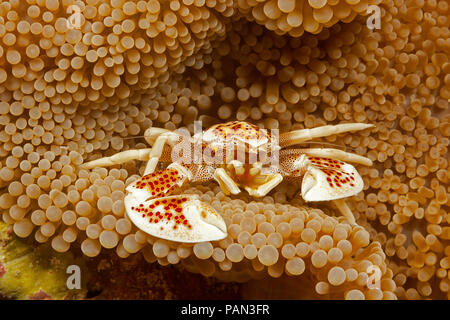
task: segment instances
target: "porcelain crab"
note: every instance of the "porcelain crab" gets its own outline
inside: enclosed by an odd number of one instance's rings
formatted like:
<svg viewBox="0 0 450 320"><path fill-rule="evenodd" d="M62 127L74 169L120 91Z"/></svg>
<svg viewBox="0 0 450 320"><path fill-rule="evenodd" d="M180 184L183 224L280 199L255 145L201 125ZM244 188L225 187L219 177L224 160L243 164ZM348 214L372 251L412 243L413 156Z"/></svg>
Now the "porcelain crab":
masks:
<svg viewBox="0 0 450 320"><path fill-rule="evenodd" d="M237 121L214 125L205 131L191 136L186 132L173 131L153 127L146 130L144 137L153 148L123 151L112 156L91 161L82 165L85 169L118 164L132 160L148 161L144 172L144 176L127 187L127 194L124 201L127 214L134 224L143 231L156 237L179 242L195 242L220 240L227 236L226 226L220 215L209 205L200 201L195 195L172 195L175 189L188 182L204 182L215 179L225 194L238 194L241 186L254 197L263 197L284 179L302 179L301 194L304 201L324 201L333 200L339 209L351 224L355 224L354 216L342 199L359 193L363 187L363 181L354 167L346 162L356 163L370 166L373 162L368 158L336 149L326 148L293 149L289 147L317 138L346 132L363 130L374 126L370 124L354 123L321 126L316 128L296 130L278 135L249 123ZM165 169L155 171L159 162L170 163Z"/></svg>

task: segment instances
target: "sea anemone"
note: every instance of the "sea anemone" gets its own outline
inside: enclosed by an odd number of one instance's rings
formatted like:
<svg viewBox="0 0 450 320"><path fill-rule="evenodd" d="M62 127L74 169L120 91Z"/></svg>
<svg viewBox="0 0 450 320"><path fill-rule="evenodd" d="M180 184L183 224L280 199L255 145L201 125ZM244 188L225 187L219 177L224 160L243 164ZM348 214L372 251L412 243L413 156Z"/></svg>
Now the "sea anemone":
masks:
<svg viewBox="0 0 450 320"><path fill-rule="evenodd" d="M0 3L0 215L18 237L31 239L61 252L77 249L90 258L112 248L122 259L141 251L148 260L166 264L180 262L189 269L224 279L247 279L266 271L271 276L311 274L315 280L314 291L324 297L393 298L392 291L399 299L450 298L450 238L448 149L450 132L450 60L449 5L447 1L387 1L379 2L329 1L216 1L212 0L128 1L15 0ZM364 191L347 201L361 227L350 227L335 217L333 207L297 203L296 185L281 185L268 199L256 200L243 195L230 200L211 186L186 191L203 193L204 200L221 207L228 223L230 237L218 243L174 247L163 241L151 238L134 227L125 215L123 201L126 186L144 173L142 163L134 162L110 168L79 170L81 163L129 149L148 147L139 137L151 126L172 129L186 127L193 133L193 120L202 120L204 127L234 119L251 122L265 128L277 128L283 131L349 122L365 122L377 125L371 132L327 137L320 142L336 144L373 160L373 167L358 169L365 183ZM382 270L386 286L371 294L346 278L367 272L356 266L370 263ZM358 254L348 268L338 264L349 259L332 232L322 230L325 222L346 231L346 240ZM367 29L365 11L368 4L379 4L381 29ZM301 22L288 10L294 5L306 11ZM288 232L301 227L300 239L290 243ZM301 256L303 244L314 245L314 252ZM260 206L268 206L274 217L259 214ZM286 210L300 217L284 219Z"/></svg>

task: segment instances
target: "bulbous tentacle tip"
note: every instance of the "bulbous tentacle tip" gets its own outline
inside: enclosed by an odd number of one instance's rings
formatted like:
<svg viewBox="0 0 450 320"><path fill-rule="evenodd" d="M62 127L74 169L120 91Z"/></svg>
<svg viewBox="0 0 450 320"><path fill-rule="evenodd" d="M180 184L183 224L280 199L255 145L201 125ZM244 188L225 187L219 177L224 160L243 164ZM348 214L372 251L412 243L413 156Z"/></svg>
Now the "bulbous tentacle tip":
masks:
<svg viewBox="0 0 450 320"><path fill-rule="evenodd" d="M133 193L129 193L125 198L125 208L128 216L133 223L141 230L153 236L172 241L190 243L221 240L227 237L227 228L223 219L210 205L199 200L197 195L178 195L158 198L142 201L135 197Z"/></svg>

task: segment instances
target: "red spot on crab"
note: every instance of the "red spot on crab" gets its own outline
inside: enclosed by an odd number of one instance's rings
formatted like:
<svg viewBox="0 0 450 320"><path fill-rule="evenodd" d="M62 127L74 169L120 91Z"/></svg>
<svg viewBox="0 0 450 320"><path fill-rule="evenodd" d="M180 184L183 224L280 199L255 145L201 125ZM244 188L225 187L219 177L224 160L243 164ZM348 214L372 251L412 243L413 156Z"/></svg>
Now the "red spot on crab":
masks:
<svg viewBox="0 0 450 320"><path fill-rule="evenodd" d="M181 198L178 196L168 198L152 199L145 200L150 202L143 203L143 207L139 205L136 209L149 224L158 224L158 230L162 224L163 226L167 225L171 229L175 226L181 225L184 228L193 229L189 222L183 214L182 203L189 201L190 198L186 197ZM159 209L158 211L154 210L155 207ZM172 221L172 225L168 224Z"/></svg>

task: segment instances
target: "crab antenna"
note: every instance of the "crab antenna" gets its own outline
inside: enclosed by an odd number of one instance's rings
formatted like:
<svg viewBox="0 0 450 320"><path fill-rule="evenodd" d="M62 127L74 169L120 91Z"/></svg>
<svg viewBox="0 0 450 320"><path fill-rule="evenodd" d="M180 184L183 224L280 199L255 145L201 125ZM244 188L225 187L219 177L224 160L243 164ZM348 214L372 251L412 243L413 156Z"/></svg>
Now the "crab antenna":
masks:
<svg viewBox="0 0 450 320"><path fill-rule="evenodd" d="M134 136L130 136L121 138L124 140L135 139L140 138L144 138L147 136L143 135L136 136L138 135Z"/></svg>
<svg viewBox="0 0 450 320"><path fill-rule="evenodd" d="M327 146L337 148L341 148L347 150L355 151L356 149L352 147L344 145L340 145L340 144L326 142L316 141L308 141L304 142L298 144L300 145L304 145L305 144L312 145Z"/></svg>

